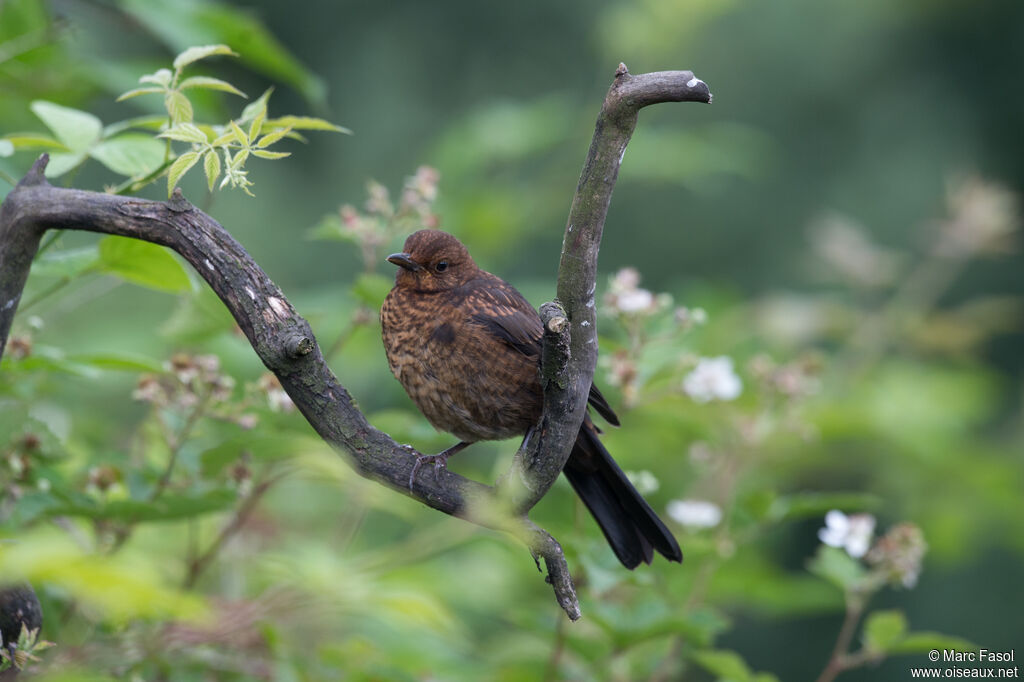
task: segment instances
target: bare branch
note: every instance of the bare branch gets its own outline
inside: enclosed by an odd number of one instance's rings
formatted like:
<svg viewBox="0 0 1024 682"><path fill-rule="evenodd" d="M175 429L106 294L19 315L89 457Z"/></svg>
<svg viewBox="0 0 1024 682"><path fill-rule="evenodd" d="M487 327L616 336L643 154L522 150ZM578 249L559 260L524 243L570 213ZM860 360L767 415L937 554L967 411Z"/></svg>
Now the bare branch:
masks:
<svg viewBox="0 0 1024 682"><path fill-rule="evenodd" d="M595 302L597 258L604 225L617 175L641 108L663 102L689 101L710 103L712 98L707 85L688 71L655 72L634 76L620 63L596 123L594 135L584 164L565 230L558 276L557 304L558 312L541 310L545 331L543 365L544 410L540 422L521 447L511 470L499 483L499 488L518 487L507 493L515 502L515 512L525 514L541 499L557 478L569 456L583 420L597 359L597 339ZM549 324L560 316L569 321L567 328L555 332Z"/></svg>

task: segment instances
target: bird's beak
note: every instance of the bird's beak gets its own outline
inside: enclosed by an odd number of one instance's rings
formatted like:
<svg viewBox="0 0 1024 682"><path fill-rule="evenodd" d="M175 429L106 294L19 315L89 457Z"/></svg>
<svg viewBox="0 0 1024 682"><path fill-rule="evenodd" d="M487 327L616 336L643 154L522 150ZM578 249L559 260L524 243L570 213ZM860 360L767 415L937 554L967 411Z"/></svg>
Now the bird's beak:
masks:
<svg viewBox="0 0 1024 682"><path fill-rule="evenodd" d="M409 271L414 272L422 270L422 266L413 260L408 253L395 253L388 256L386 260L391 263L399 266Z"/></svg>

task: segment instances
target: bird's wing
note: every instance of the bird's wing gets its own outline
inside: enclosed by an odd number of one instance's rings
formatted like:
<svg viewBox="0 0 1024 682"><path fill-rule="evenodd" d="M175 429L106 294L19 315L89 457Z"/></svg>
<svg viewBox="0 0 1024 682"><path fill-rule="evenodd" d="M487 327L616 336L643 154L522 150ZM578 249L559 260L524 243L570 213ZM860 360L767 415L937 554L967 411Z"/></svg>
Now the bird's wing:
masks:
<svg viewBox="0 0 1024 682"><path fill-rule="evenodd" d="M522 354L534 358L539 358L541 346L542 328L539 316L532 306L513 287L495 277L495 281L488 282L483 286L474 286L466 302L468 309L472 310L471 321Z"/></svg>
<svg viewBox="0 0 1024 682"><path fill-rule="evenodd" d="M473 286L469 308L475 310L471 318L473 322L486 330L491 334L527 357L539 359L543 329L538 314L519 292L502 280L496 278L485 286ZM590 404L610 425L619 426L619 419L597 386L592 383L588 398Z"/></svg>

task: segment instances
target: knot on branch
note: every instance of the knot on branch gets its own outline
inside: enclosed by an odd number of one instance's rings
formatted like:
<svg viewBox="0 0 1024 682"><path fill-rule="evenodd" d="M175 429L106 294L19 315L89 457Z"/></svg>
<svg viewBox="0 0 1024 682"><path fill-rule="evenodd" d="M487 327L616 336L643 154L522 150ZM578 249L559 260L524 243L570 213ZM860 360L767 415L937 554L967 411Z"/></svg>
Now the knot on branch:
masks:
<svg viewBox="0 0 1024 682"><path fill-rule="evenodd" d="M172 196L166 203L167 207L173 212L178 213L183 213L193 210L194 206L186 199L184 197L180 187L176 187L173 192Z"/></svg>
<svg viewBox="0 0 1024 682"><path fill-rule="evenodd" d="M547 302L540 307L540 314L544 330L542 360L542 376L545 385L553 382L558 388L564 390L568 384L567 369L570 356L570 327L568 317L560 304L553 302Z"/></svg>
<svg viewBox="0 0 1024 682"><path fill-rule="evenodd" d="M312 352L314 345L312 339L307 335L297 332L295 332L288 335L285 341L285 349L289 357L295 359L305 356Z"/></svg>

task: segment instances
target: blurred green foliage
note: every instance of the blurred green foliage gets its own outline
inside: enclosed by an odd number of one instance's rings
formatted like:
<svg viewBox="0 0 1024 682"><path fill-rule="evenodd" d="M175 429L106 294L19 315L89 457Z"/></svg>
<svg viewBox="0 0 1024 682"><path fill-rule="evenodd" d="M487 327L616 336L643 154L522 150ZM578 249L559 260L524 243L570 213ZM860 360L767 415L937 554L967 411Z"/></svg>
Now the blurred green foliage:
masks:
<svg viewBox="0 0 1024 682"><path fill-rule="evenodd" d="M279 84L272 106L342 119L357 135L325 137L258 171L259 197L207 196L204 178L185 178L182 188L243 242L311 322L328 359L376 426L428 453L451 444L423 420L386 371L375 314L390 277L379 261L416 227L437 224L459 235L483 266L513 281L536 304L550 298L562 226L599 102L620 59L636 71L690 67L712 86L715 105L646 109L625 160L604 238L600 380L625 425L606 434L608 446L678 533L687 562L622 571L567 486L559 483L532 515L562 542L579 585L585 619L569 625L522 547L511 540L444 516L356 476L296 415L213 295L171 255L151 245L65 232L38 256L0 370L0 579L35 584L44 608L42 679L695 679L811 679L833 664L843 680L905 679L930 648L1012 648L1024 608L1016 580L1024 566L1021 281L1018 190L1024 177L1017 135L1024 97L1016 83L1024 5L1011 2L860 3L839 9L804 0L757 4L665 0L496 4L454 2L291 6L126 0L97 4L9 0L0 5L0 136L46 128L83 166L63 182L95 190L154 169L155 147L99 121L167 119L159 97L113 101L190 46L226 44L240 57L189 66L254 93ZM820 543L817 533L831 509L878 518L878 538L864 557ZM506 467L515 444L478 444L451 461L454 469L488 482ZM49 144L38 135L0 141L0 196L34 161L18 142ZM219 92L188 91L197 119L226 121L236 114ZM852 620L844 659L829 654Z"/></svg>

